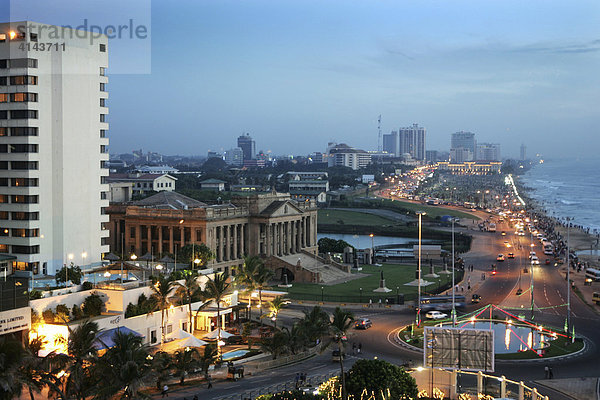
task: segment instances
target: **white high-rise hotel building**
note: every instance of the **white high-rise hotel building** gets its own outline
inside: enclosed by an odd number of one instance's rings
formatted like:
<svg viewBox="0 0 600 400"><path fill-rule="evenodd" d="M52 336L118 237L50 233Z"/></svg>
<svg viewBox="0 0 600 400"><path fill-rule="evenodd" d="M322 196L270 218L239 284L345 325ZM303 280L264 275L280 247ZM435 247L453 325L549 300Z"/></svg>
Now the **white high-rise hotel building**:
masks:
<svg viewBox="0 0 600 400"><path fill-rule="evenodd" d="M107 117L108 79L105 74L108 63L108 39L104 36L90 38L90 33L30 22L0 23L0 252L2 256L14 256L12 269L32 271L34 275L54 274L62 265L72 262L81 266L99 262L103 253L108 252L108 215L104 215L104 208L108 205L105 163L108 159Z"/></svg>

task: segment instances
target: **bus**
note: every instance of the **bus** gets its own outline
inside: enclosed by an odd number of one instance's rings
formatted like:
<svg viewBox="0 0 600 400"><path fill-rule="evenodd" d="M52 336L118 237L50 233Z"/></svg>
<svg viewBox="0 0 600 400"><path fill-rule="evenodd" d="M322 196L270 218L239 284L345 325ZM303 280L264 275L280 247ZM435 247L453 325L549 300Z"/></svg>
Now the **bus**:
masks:
<svg viewBox="0 0 600 400"><path fill-rule="evenodd" d="M600 281L600 270L592 268L587 268L586 271L586 278L592 279L592 281Z"/></svg>
<svg viewBox="0 0 600 400"><path fill-rule="evenodd" d="M490 232L496 232L496 224L494 223L490 223L487 228L487 231Z"/></svg>
<svg viewBox="0 0 600 400"><path fill-rule="evenodd" d="M452 295L441 295L437 296L421 296L421 311L425 312L433 310L446 311L452 310ZM466 301L464 295L455 295L455 307L460 310L466 306Z"/></svg>

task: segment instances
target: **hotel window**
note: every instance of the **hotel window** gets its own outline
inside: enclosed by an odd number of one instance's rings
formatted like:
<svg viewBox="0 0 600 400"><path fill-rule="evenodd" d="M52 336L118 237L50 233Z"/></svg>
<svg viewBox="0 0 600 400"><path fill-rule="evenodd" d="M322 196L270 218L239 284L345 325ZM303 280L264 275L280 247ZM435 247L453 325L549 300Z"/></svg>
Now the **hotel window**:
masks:
<svg viewBox="0 0 600 400"><path fill-rule="evenodd" d="M37 187L38 185L38 179L36 178L12 178L11 181L11 186L14 187Z"/></svg>
<svg viewBox="0 0 600 400"><path fill-rule="evenodd" d="M34 33L30 33L30 41L35 42L39 41L38 40L38 34Z"/></svg>
<svg viewBox="0 0 600 400"><path fill-rule="evenodd" d="M100 114L100 122L106 122L106 114Z"/></svg>
<svg viewBox="0 0 600 400"><path fill-rule="evenodd" d="M104 191L100 193L100 196L101 200L105 200L109 197L108 196L107 192L104 192Z"/></svg>
<svg viewBox="0 0 600 400"><path fill-rule="evenodd" d="M101 145L100 148L100 152L103 153L108 153L108 146L104 145Z"/></svg>
<svg viewBox="0 0 600 400"><path fill-rule="evenodd" d="M29 246L23 246L13 245L12 248L12 253L17 254L38 254L39 252L39 245Z"/></svg>
<svg viewBox="0 0 600 400"><path fill-rule="evenodd" d="M102 184L106 184L107 182L106 183L106 178L105 176L101 176L100 179L100 183Z"/></svg>
<svg viewBox="0 0 600 400"><path fill-rule="evenodd" d="M38 136L38 128L36 127L11 127L10 130L11 136Z"/></svg>
<svg viewBox="0 0 600 400"><path fill-rule="evenodd" d="M4 127L0 127L0 137L3 136L8 136L8 128Z"/></svg>
<svg viewBox="0 0 600 400"><path fill-rule="evenodd" d="M106 90L106 84L104 83L100 83L100 91L105 92Z"/></svg>
<svg viewBox="0 0 600 400"><path fill-rule="evenodd" d="M37 80L38 82L37 76L21 75L17 76L11 76L10 79L10 84L13 85L37 85Z"/></svg>
<svg viewBox="0 0 600 400"><path fill-rule="evenodd" d="M7 153L8 151L8 145L6 144L0 144L0 153Z"/></svg>
<svg viewBox="0 0 600 400"><path fill-rule="evenodd" d="M100 136L101 138L105 138L106 136L106 130L100 130Z"/></svg>
<svg viewBox="0 0 600 400"><path fill-rule="evenodd" d="M7 187L8 185L8 178L0 178L0 187Z"/></svg>
<svg viewBox="0 0 600 400"><path fill-rule="evenodd" d="M2 43L6 41L7 35L5 33L1 33L3 34L0 34L0 43Z"/></svg>
<svg viewBox="0 0 600 400"><path fill-rule="evenodd" d="M6 161L0 161L0 170L8 170L8 162Z"/></svg>
<svg viewBox="0 0 600 400"><path fill-rule="evenodd" d="M9 235L10 229L6 228L0 228L0 237L8 237Z"/></svg>
<svg viewBox="0 0 600 400"><path fill-rule="evenodd" d="M8 195L0 194L0 203L8 203Z"/></svg>
<svg viewBox="0 0 600 400"><path fill-rule="evenodd" d="M8 245L2 244L0 244L0 253L7 253L9 252L8 247Z"/></svg>
<svg viewBox="0 0 600 400"><path fill-rule="evenodd" d="M37 204L38 202L38 195L12 195L11 198L11 203L16 204Z"/></svg>
<svg viewBox="0 0 600 400"><path fill-rule="evenodd" d="M8 220L9 213L6 211L0 211L0 220Z"/></svg>
<svg viewBox="0 0 600 400"><path fill-rule="evenodd" d="M0 103L4 103L8 102L8 94L4 93L0 93Z"/></svg>
<svg viewBox="0 0 600 400"><path fill-rule="evenodd" d="M37 93L11 93L10 96L10 101L13 102L37 102L38 100Z"/></svg>
<svg viewBox="0 0 600 400"><path fill-rule="evenodd" d="M6 120L8 117L8 111L4 110L0 110L0 120Z"/></svg>
<svg viewBox="0 0 600 400"><path fill-rule="evenodd" d="M11 119L37 119L38 117L38 111L36 110L12 110L11 109L10 114Z"/></svg>
<svg viewBox="0 0 600 400"><path fill-rule="evenodd" d="M102 107L106 107L106 100L105 98L101 98L100 101L100 106Z"/></svg>
<svg viewBox="0 0 600 400"><path fill-rule="evenodd" d="M36 59L24 58L22 59L11 59L9 60L9 64L10 68L37 68L38 66L38 60Z"/></svg>
<svg viewBox="0 0 600 400"><path fill-rule="evenodd" d="M4 69L8 68L8 63L6 59L2 59L1 61L0 59L0 69Z"/></svg>
<svg viewBox="0 0 600 400"><path fill-rule="evenodd" d="M36 161L12 161L11 164L11 169L14 170L37 170L38 168L38 162Z"/></svg>
<svg viewBox="0 0 600 400"><path fill-rule="evenodd" d="M102 52L106 52L106 44L99 44L99 51Z"/></svg>
<svg viewBox="0 0 600 400"><path fill-rule="evenodd" d="M8 77L0 77L0 86L6 86L8 82Z"/></svg>
<svg viewBox="0 0 600 400"><path fill-rule="evenodd" d="M100 76L105 76L106 68L104 67L100 67Z"/></svg>
<svg viewBox="0 0 600 400"><path fill-rule="evenodd" d="M12 237L38 237L39 235L39 229L12 229Z"/></svg>
<svg viewBox="0 0 600 400"><path fill-rule="evenodd" d="M37 212L12 212L11 219L14 220L38 220L39 218L39 213Z"/></svg>
<svg viewBox="0 0 600 400"><path fill-rule="evenodd" d="M10 145L10 152L13 153L37 153L38 151L38 145L36 144L14 144Z"/></svg>

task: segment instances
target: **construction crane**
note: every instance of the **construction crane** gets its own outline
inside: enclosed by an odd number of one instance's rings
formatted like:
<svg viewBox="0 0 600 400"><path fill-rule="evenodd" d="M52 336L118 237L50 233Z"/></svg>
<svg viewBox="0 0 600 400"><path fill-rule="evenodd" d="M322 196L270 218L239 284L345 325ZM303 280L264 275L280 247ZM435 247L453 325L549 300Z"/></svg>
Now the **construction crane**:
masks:
<svg viewBox="0 0 600 400"><path fill-rule="evenodd" d="M382 153L382 141L381 122L381 115L379 115L378 120L378 152Z"/></svg>

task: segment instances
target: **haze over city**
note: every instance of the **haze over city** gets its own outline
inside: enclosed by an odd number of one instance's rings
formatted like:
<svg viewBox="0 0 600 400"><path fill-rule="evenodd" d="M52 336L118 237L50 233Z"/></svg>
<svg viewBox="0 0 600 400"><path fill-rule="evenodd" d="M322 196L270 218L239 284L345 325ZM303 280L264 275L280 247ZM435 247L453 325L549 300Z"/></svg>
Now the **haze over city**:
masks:
<svg viewBox="0 0 600 400"><path fill-rule="evenodd" d="M479 2L473 1L432 2L252 1L184 1L176 4L152 1L151 74L110 74L111 153L127 152L140 147L165 154L200 154L232 148L237 136L248 131L257 141L257 148L277 154L304 154L323 150L330 139L366 149L376 149L377 119L381 113L383 134L417 122L427 129L427 149L440 150L449 148L449 134L462 130L475 132L482 141L501 143L504 156L517 157L521 141L532 151L556 158L571 153L586 157L595 154L599 102L600 41L597 31L600 4L592 1ZM59 10L77 21L96 18L97 7L78 4L79 9ZM54 23L44 6L37 11L28 6L25 19ZM13 21L24 7L12 7Z"/></svg>

